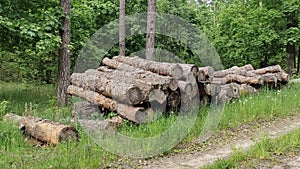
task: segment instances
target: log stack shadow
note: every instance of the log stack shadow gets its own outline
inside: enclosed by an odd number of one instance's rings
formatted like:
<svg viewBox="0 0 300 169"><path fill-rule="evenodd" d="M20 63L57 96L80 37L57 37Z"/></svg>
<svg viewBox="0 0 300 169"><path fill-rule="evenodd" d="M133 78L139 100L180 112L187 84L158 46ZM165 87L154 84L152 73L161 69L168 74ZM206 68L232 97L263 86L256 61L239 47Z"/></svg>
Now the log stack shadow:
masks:
<svg viewBox="0 0 300 169"><path fill-rule="evenodd" d="M187 113L190 108L194 105L201 106L211 104L219 104L227 102L234 98L238 98L244 94L256 93L264 86L272 88L278 88L288 83L290 77L277 65L255 70L250 64L240 67L235 66L229 69L216 71L211 66L201 67L191 64L181 64L151 61L136 57L115 56L111 59L107 58L103 58L102 65L97 69L90 69L82 73L73 73L71 77L71 84L68 88L67 92L72 95L80 97L93 104L100 106L101 112L115 112L121 117L139 124L148 122L163 114L167 114L170 112L179 112Z"/></svg>

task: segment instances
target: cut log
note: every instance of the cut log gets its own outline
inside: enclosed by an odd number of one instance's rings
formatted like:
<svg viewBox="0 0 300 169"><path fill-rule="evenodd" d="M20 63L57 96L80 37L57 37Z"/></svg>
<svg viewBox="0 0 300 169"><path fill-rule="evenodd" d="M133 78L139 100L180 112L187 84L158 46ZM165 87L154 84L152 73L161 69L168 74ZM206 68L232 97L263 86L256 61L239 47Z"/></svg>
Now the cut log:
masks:
<svg viewBox="0 0 300 169"><path fill-rule="evenodd" d="M117 78L119 77L111 77L107 78L106 76L95 70L94 74L92 74L90 69L89 74L84 73L84 74L73 73L71 76L71 84L75 85L84 89L95 91L102 94L107 97L114 98L114 99L124 103L129 104L135 105L140 104L146 100L147 100L147 95L144 95L151 92L151 87L149 87L148 91L144 91L132 83L125 83L129 81L122 80L123 77Z"/></svg>
<svg viewBox="0 0 300 169"><path fill-rule="evenodd" d="M192 84L188 82L182 81L178 81L178 84L180 91L181 94L190 95L192 94L193 88Z"/></svg>
<svg viewBox="0 0 300 169"><path fill-rule="evenodd" d="M231 74L240 75L246 76L247 72L252 71L254 70L252 66L252 65L249 64L241 67L239 67L235 66L231 68L223 70L217 71L214 72L214 77L215 77L219 78L224 77Z"/></svg>
<svg viewBox="0 0 300 169"><path fill-rule="evenodd" d="M143 59L136 56L134 57L116 56L112 58L114 59L113 60L127 64L131 66L153 72L153 73L157 73L161 75L174 77L174 78L178 79L182 76L183 72L183 69L178 65L180 64L161 62L159 62ZM103 62L105 65L107 64Z"/></svg>
<svg viewBox="0 0 300 169"><path fill-rule="evenodd" d="M102 130L116 130L121 124L124 120L124 119L119 116L117 116L109 119L101 120L94 120L82 119L78 120L83 128L86 129L93 131Z"/></svg>
<svg viewBox="0 0 300 169"><path fill-rule="evenodd" d="M240 95L244 95L257 93L258 91L258 90L251 86L246 84L241 84L240 86L239 84Z"/></svg>
<svg viewBox="0 0 300 169"><path fill-rule="evenodd" d="M92 119L101 115L101 110L100 112L99 106L86 101L82 101L84 102L78 102L74 103L72 113L72 117L75 119Z"/></svg>
<svg viewBox="0 0 300 169"><path fill-rule="evenodd" d="M221 89L221 87L219 86L222 86L218 84L214 84L208 83L209 84L199 83L199 94L201 95L205 95L214 96L220 93Z"/></svg>
<svg viewBox="0 0 300 169"><path fill-rule="evenodd" d="M161 113L166 112L167 106L167 95L162 91L158 89L154 89L149 96L149 101L152 109L157 113Z"/></svg>
<svg viewBox="0 0 300 169"><path fill-rule="evenodd" d="M116 112L121 116L127 119L137 123L144 123L148 120L152 119L154 115L153 109L151 108L146 109L142 107L135 107L120 103L116 101L106 97L105 96L93 91L86 90L82 88L76 86L70 85L67 90L67 93L73 95L80 97L94 104L100 105L100 106L110 110Z"/></svg>
<svg viewBox="0 0 300 169"><path fill-rule="evenodd" d="M222 78L213 78L212 83L214 84L218 84L222 85L234 82L240 84L245 84L258 85L262 86L264 81L264 79L259 78L262 76L251 77L247 77L239 75L233 74L229 74Z"/></svg>
<svg viewBox="0 0 300 169"><path fill-rule="evenodd" d="M13 122L19 125L19 126L25 133L34 138L38 140L49 144L53 144L55 145L61 142L65 141L78 140L78 132L74 127L67 125L65 125L45 119L33 117L27 117L19 116L15 114L7 114L3 117L3 121L8 121Z"/></svg>
<svg viewBox="0 0 300 169"><path fill-rule="evenodd" d="M107 59L109 58L104 58L102 62L106 65L112 68L117 69L121 71L126 72L132 75L133 79L137 79L141 80L145 83L149 84L150 85L159 85L162 90L171 89L172 91L176 91L178 88L178 84L176 79L171 77L165 76L161 76L152 72L143 70L144 69L139 69L132 66L128 65L124 63L119 62L115 60ZM101 68L97 70L103 70L103 68Z"/></svg>
<svg viewBox="0 0 300 169"><path fill-rule="evenodd" d="M195 78L196 80L198 75L199 70L197 66L193 64L180 64L181 68L182 66L183 72L183 76L186 76L188 72L189 73L193 73L192 74Z"/></svg>
<svg viewBox="0 0 300 169"><path fill-rule="evenodd" d="M218 104L225 103L229 102L232 98L239 98L240 96L240 90L238 85L234 83L232 83L230 84L222 85L221 88L221 90L219 94L215 96L216 98L216 103Z"/></svg>
<svg viewBox="0 0 300 169"><path fill-rule="evenodd" d="M180 100L181 102L180 92L176 91L171 91L173 92L170 92L167 98L167 111L169 111L169 110L174 112L178 112L180 108Z"/></svg>
<svg viewBox="0 0 300 169"><path fill-rule="evenodd" d="M259 69L257 69L253 71L254 73L262 75L262 74L271 73L277 73L282 71L281 67L278 65L274 65L276 66L271 66Z"/></svg>
<svg viewBox="0 0 300 169"><path fill-rule="evenodd" d="M211 82L214 75L214 69L210 66L206 66L208 67L201 67L197 68L199 69L197 78L198 82Z"/></svg>

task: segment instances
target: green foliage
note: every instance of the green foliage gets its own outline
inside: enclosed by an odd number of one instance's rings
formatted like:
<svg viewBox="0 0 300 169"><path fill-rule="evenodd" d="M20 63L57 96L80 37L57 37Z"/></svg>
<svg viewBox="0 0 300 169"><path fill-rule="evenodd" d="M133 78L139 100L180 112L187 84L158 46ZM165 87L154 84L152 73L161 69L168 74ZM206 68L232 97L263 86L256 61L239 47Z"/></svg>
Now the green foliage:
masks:
<svg viewBox="0 0 300 169"><path fill-rule="evenodd" d="M207 35L221 57L225 68L235 65L239 66L250 63L257 67L268 65L279 64L285 68L286 53L285 49L288 42L297 46L300 42L299 20L300 16L299 0L276 0L272 1L262 0L261 8L258 1L217 0L212 3L200 5L193 1L179 0L172 1L162 0L157 2L157 12L170 14L181 17L199 28ZM54 83L57 75L57 60L61 41L60 36L63 15L61 11L59 1L53 0L45 2L15 0L17 1L2 0L0 4L0 80L11 81ZM109 23L118 19L119 2L111 0L73 0L72 4L71 19L71 48L72 69L82 48L90 37L100 28ZM157 33L155 43L157 48L166 50L174 54L187 63L194 63L200 66L204 64L199 58L200 54L195 52L183 42L176 40L175 36L186 36L187 31L174 32L170 38ZM129 55L145 48L145 34L136 34L142 29L135 25L129 25L128 31L136 32L135 36L126 37L126 54ZM134 0L126 2L126 15L147 12L147 0ZM111 57L118 54L119 48L117 44L105 55ZM171 25L167 20L159 25ZM201 36L197 31L193 36ZM201 51L201 55L205 55L205 51ZM111 30L108 34L118 30ZM289 24L295 25L287 28Z"/></svg>
<svg viewBox="0 0 300 169"><path fill-rule="evenodd" d="M239 65L239 66L250 63L256 68L268 65L279 64L283 67L285 67L285 46L288 42L296 45L299 44L299 26L286 29L288 24L291 22L298 22L299 19L291 20L287 17L291 14L299 18L299 1L290 0L290 1L276 0L278 1L262 1L262 6L260 7L258 1L234 1L225 5L220 4L220 8L217 16L218 20L216 25L212 27L212 33L209 33L220 55L225 67L230 67L234 65Z"/></svg>

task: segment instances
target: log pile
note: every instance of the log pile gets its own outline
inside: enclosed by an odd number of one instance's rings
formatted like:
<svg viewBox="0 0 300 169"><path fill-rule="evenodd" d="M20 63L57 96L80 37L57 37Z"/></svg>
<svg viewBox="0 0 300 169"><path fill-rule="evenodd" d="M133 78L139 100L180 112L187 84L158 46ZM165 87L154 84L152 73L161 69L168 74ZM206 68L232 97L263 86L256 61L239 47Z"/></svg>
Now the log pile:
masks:
<svg viewBox="0 0 300 169"><path fill-rule="evenodd" d="M137 57L114 56L112 59L104 58L101 65L97 70L93 69L89 69L83 73L73 73L71 77L71 84L68 88L67 92L72 95L78 96L92 103L100 106L102 111L112 111L118 113L121 117L137 123L144 123L152 119L161 113L165 113L171 111L188 110L192 104L201 104L206 105L212 102L217 104L227 102L233 98L238 98L243 94L254 93L264 86L275 88L279 87L288 83L290 77L277 65L255 70L251 65L247 65L240 67L235 66L226 70L216 71L211 66L203 67L198 67L192 64L163 63L154 61L147 60ZM197 102L198 98L200 98L200 102Z"/></svg>

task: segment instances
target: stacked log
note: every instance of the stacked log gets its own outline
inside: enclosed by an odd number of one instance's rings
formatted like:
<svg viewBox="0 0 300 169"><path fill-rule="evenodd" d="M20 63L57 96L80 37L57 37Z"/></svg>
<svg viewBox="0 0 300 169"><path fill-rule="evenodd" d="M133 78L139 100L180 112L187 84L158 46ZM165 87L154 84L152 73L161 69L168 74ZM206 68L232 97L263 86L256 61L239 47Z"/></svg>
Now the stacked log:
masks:
<svg viewBox="0 0 300 169"><path fill-rule="evenodd" d="M91 69L83 73L74 73L71 77L71 84L68 89L68 93L72 95L78 96L109 111L117 112L121 117L137 123L144 123L162 113L166 113L170 111L187 111L195 104L207 105L213 102L217 104L227 102L234 98L239 98L242 94L256 93L261 87L266 86L276 88L288 83L290 77L277 65L255 70L250 64L240 67L235 66L226 70L215 71L211 66L203 67L198 67L192 64L181 64L151 61L136 57L115 56L111 59L107 58L103 58L102 65L97 70Z"/></svg>
<svg viewBox="0 0 300 169"><path fill-rule="evenodd" d="M262 87L266 86L270 88L277 88L288 83L289 79L289 75L283 71L279 65L271 66L259 69L254 70L253 66L249 64L244 66L240 67L235 66L231 68L219 71L215 71L210 85L215 84L211 90L215 91L211 93L207 93L214 97L216 103L222 103L230 101L233 98L239 98L243 94L257 93ZM215 87L217 84L218 88Z"/></svg>
<svg viewBox="0 0 300 169"><path fill-rule="evenodd" d="M182 82L178 82L175 78L168 75L173 70L183 70L180 66L176 64L170 69L169 65L159 67L162 71L154 69L154 72L135 67L125 63L120 62L115 59L104 58L103 61L104 66L99 67L97 70L90 69L83 73L73 73L71 77L71 84L68 88L67 93L80 97L94 104L96 104L110 111L116 112L122 117L137 123L144 123L149 120L153 119L155 115L154 112L178 111L180 107L180 88L185 88L188 93L192 93L189 85ZM144 66L148 64L144 59ZM162 73L153 73L158 71ZM151 70L156 67L152 66ZM153 62L153 64L159 62Z"/></svg>

